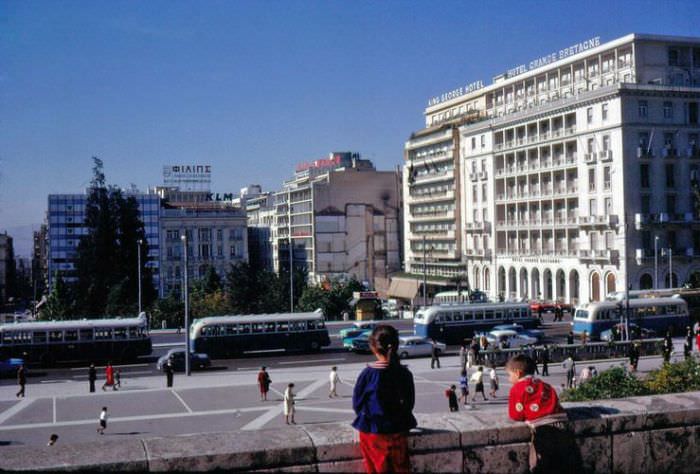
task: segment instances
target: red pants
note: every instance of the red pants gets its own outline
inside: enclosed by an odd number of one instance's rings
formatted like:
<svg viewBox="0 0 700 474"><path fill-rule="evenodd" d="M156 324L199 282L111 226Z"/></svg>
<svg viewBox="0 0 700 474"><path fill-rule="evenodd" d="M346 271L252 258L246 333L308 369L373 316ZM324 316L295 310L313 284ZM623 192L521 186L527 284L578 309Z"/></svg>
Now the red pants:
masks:
<svg viewBox="0 0 700 474"><path fill-rule="evenodd" d="M379 434L360 432L360 446L363 457L365 469L367 473L409 473L408 438L406 433L384 434Z"/></svg>
<svg viewBox="0 0 700 474"><path fill-rule="evenodd" d="M700 335L699 333L696 337L696 344L699 352L700 350Z"/></svg>

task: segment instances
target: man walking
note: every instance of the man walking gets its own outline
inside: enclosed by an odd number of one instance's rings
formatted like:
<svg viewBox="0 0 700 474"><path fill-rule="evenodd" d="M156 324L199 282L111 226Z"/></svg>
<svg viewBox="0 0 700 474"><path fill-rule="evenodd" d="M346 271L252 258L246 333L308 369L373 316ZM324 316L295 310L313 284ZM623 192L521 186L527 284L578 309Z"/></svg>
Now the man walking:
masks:
<svg viewBox="0 0 700 474"><path fill-rule="evenodd" d="M671 355L673 348L673 343L670 331L667 331L663 344L663 361L666 365L670 362Z"/></svg>
<svg viewBox="0 0 700 474"><path fill-rule="evenodd" d="M549 376L548 367L549 361L550 363L550 358L549 349L547 345L545 345L542 350L541 352L542 372L541 376Z"/></svg>
<svg viewBox="0 0 700 474"><path fill-rule="evenodd" d="M575 363L572 357L570 355L563 363L563 367L566 372L566 389L573 388L575 375Z"/></svg>
<svg viewBox="0 0 700 474"><path fill-rule="evenodd" d="M91 363L88 372L89 388L89 392L94 394L95 390L95 384L97 377L97 375L94 363Z"/></svg>
<svg viewBox="0 0 700 474"><path fill-rule="evenodd" d="M437 362L437 368L440 369L439 350L437 347L436 341L432 339L431 358L431 369L435 369L435 365Z"/></svg>
<svg viewBox="0 0 700 474"><path fill-rule="evenodd" d="M333 366L329 375L330 388L329 393L329 398L338 397L337 390L337 385L340 381L337 371L337 367Z"/></svg>
<svg viewBox="0 0 700 474"><path fill-rule="evenodd" d="M174 371L172 364L172 361L168 360L167 364L165 365L164 369L166 376L166 384L168 388L172 388L173 385Z"/></svg>
<svg viewBox="0 0 700 474"><path fill-rule="evenodd" d="M636 342L630 346L628 354L630 366L632 372L636 372L637 370L640 355L639 350L639 343Z"/></svg>
<svg viewBox="0 0 700 474"><path fill-rule="evenodd" d="M21 398L25 398L26 372L25 367L23 363L17 371L17 380L20 388L15 397Z"/></svg>

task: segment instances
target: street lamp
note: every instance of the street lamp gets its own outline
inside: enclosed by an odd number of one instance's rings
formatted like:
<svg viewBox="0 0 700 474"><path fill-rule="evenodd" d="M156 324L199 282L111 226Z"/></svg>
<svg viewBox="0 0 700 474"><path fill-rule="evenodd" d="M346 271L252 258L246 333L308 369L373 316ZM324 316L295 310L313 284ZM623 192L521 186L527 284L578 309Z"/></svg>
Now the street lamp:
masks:
<svg viewBox="0 0 700 474"><path fill-rule="evenodd" d="M190 352L189 329L189 302L188 279L188 243L186 234L184 234L180 237L183 243L184 265L184 299L185 337L186 346L185 363L185 372L188 377L191 374L190 367Z"/></svg>
<svg viewBox="0 0 700 474"><path fill-rule="evenodd" d="M658 247L659 237L655 235L654 244L654 289L658 289Z"/></svg>
<svg viewBox="0 0 700 474"><path fill-rule="evenodd" d="M290 313L294 313L294 303L293 299L294 295L293 280L293 246L291 234L290 233L289 240L289 254L290 276Z"/></svg>
<svg viewBox="0 0 700 474"><path fill-rule="evenodd" d="M669 283L668 287L669 289L673 288L673 282L672 278L673 274L672 270L673 266L672 261L672 249L670 246L668 250L669 252Z"/></svg>
<svg viewBox="0 0 700 474"><path fill-rule="evenodd" d="M138 312L140 316L142 309L142 289L141 266L141 247L143 243L143 239L137 239L137 250L138 260L137 264L138 284Z"/></svg>

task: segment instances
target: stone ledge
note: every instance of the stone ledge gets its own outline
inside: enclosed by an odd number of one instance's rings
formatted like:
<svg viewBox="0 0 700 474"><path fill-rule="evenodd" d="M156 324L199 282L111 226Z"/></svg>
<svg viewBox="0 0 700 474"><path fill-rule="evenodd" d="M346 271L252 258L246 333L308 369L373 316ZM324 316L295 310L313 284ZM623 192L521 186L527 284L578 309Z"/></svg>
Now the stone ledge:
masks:
<svg viewBox="0 0 700 474"><path fill-rule="evenodd" d="M103 440L83 444L34 447L12 446L0 449L0 470L111 471L193 471L220 470L266 472L343 472L363 470L356 432L346 422L287 427L275 430L242 431L114 441ZM697 462L695 454L700 447L700 392L565 404L570 418L566 428L574 436L584 472L693 472ZM418 416L419 428L410 433L409 444L413 472L478 472L511 473L528 472L529 426L508 420L506 414L486 417L477 411L462 411L453 415Z"/></svg>

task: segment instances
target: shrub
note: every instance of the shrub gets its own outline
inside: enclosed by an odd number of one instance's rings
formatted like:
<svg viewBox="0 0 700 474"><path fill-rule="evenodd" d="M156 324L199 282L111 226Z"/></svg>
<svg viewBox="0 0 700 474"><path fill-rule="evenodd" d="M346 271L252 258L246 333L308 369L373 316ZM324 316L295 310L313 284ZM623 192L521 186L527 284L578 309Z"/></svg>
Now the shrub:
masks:
<svg viewBox="0 0 700 474"><path fill-rule="evenodd" d="M645 382L650 392L657 394L682 392L700 390L700 365L694 358L670 364L663 364L662 367L653 371L646 377Z"/></svg>
<svg viewBox="0 0 700 474"><path fill-rule="evenodd" d="M647 385L632 374L620 367L615 367L602 372L597 376L583 383L575 388L564 391L561 396L561 401L581 401L602 399L621 398L649 394L649 389Z"/></svg>

